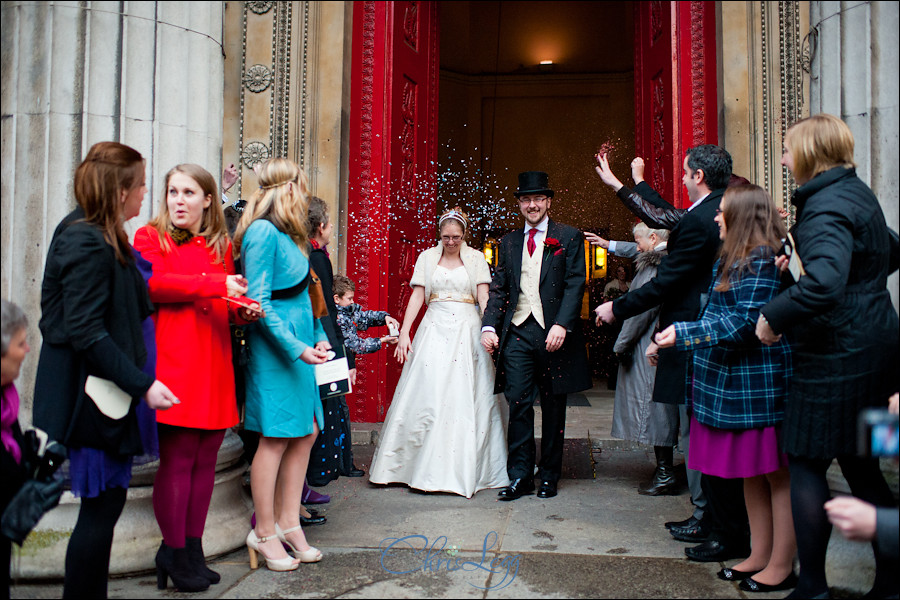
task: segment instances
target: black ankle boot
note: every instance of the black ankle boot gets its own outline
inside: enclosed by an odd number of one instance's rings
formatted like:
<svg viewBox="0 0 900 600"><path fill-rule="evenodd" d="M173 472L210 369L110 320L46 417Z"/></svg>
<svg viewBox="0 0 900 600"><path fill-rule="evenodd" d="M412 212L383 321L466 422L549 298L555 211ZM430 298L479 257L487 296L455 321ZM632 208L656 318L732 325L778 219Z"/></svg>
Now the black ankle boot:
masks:
<svg viewBox="0 0 900 600"><path fill-rule="evenodd" d="M647 485L638 489L638 492L643 495L657 496L662 495L676 495L680 492L680 487L677 481L673 464L673 447L667 446L655 446L654 448L657 462L657 466L652 479Z"/></svg>
<svg viewBox="0 0 900 600"><path fill-rule="evenodd" d="M201 538L186 537L186 547L190 563L194 571L205 577L211 584L218 584L221 578L219 574L207 567L204 553L202 547L202 542Z"/></svg>
<svg viewBox="0 0 900 600"><path fill-rule="evenodd" d="M162 542L156 556L158 590L163 590L167 588L168 579L171 578L174 585L180 592L196 592L208 590L210 584L207 579L195 571L190 562L186 548L174 549Z"/></svg>

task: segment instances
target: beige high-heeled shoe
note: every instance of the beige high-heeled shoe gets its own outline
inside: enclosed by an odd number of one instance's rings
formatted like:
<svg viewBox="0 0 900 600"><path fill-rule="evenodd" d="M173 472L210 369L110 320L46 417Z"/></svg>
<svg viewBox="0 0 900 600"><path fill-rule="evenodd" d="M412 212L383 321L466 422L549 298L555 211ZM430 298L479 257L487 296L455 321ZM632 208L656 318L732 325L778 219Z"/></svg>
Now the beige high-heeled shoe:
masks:
<svg viewBox="0 0 900 600"><path fill-rule="evenodd" d="M299 566L290 555L284 558L274 559L267 557L259 548L259 544L270 540L280 536L271 536L257 537L254 530L251 529L247 537L246 542L250 558L250 567L254 570L258 568L258 555L262 555L266 565L269 570L278 571L289 571L296 570Z"/></svg>
<svg viewBox="0 0 900 600"><path fill-rule="evenodd" d="M311 546L306 551L299 551L290 541L286 539L286 534L302 529L301 525L289 528L286 530L281 530L280 526L276 523L276 534L281 542L289 547L295 558L300 560L303 563L312 563L319 562L323 556L319 550Z"/></svg>

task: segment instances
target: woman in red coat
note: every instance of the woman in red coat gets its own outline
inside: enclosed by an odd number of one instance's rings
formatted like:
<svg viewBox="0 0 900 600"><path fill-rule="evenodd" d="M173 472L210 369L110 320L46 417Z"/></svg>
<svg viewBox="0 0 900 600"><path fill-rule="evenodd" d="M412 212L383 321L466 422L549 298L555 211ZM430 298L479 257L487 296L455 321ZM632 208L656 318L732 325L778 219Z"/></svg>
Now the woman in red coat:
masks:
<svg viewBox="0 0 900 600"><path fill-rule="evenodd" d="M247 291L247 282L235 269L215 180L204 168L182 163L167 174L158 216L136 233L134 245L154 267L149 283L150 296L157 308L155 316L158 353L157 373L163 376L182 402L165 413L158 412L160 461L153 492L154 511L164 539L156 558L159 589L165 589L168 576L181 591L201 591L220 580L219 575L206 567L201 542L214 483L216 459L226 429L238 424L229 325L230 320L248 321L254 318L244 307L237 313L222 296L239 297Z"/></svg>

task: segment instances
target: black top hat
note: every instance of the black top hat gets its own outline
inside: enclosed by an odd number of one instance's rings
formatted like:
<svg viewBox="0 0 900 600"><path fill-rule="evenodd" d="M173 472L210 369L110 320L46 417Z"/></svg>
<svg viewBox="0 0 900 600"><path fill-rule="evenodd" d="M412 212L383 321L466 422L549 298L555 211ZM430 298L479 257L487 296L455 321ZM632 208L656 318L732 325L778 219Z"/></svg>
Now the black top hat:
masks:
<svg viewBox="0 0 900 600"><path fill-rule="evenodd" d="M548 188L548 174L544 172L534 171L519 173L518 178L519 183L518 188L514 194L517 198L523 195L527 195L531 194L538 195L545 195L549 198L552 198L554 194L553 190Z"/></svg>

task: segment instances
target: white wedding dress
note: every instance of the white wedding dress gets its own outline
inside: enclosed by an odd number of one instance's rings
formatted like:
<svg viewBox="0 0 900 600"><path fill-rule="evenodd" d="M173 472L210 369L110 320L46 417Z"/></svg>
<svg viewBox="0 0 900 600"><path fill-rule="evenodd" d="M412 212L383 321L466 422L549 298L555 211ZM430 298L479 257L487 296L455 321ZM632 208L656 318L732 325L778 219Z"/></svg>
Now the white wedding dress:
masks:
<svg viewBox="0 0 900 600"><path fill-rule="evenodd" d="M472 303L469 279L465 267L450 270L438 265L433 274L430 303L412 342L412 350L404 367L382 429L380 439L370 470L370 482L382 484L400 482L423 491L456 493L468 498L481 489L508 486L506 433L509 408L503 396L493 394L495 371L491 357L480 344L481 320L477 304Z"/></svg>

